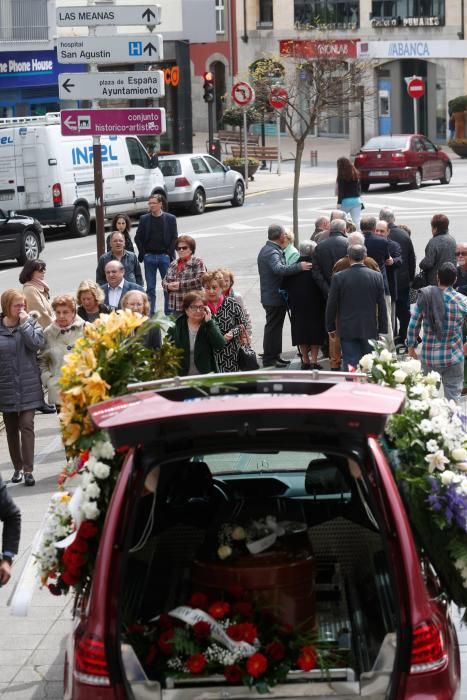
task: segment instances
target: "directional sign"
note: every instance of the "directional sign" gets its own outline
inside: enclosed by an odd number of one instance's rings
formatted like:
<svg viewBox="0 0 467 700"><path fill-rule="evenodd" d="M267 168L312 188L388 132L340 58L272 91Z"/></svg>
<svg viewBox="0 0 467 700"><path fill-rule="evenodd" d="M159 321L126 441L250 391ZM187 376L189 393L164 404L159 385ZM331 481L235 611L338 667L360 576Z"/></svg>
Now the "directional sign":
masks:
<svg viewBox="0 0 467 700"><path fill-rule="evenodd" d="M152 135L156 136L165 133L166 127L165 108L149 108L127 109L122 108L104 109L73 109L61 111L61 135L90 135L97 136L118 134L135 135Z"/></svg>
<svg viewBox="0 0 467 700"><path fill-rule="evenodd" d="M249 83L243 82L238 82L233 86L232 91L232 98L237 104L241 106L245 106L249 104L254 100L255 94L253 89Z"/></svg>
<svg viewBox="0 0 467 700"><path fill-rule="evenodd" d="M58 37L57 42L57 59L59 63L96 63L101 64L130 63L145 63L158 62L163 59L163 39L161 34L148 34L141 35L122 35L91 37Z"/></svg>
<svg viewBox="0 0 467 700"><path fill-rule="evenodd" d="M278 109L282 109L286 105L288 98L288 93L286 89L281 87L273 87L269 95L268 99L269 103L273 108Z"/></svg>
<svg viewBox="0 0 467 700"><path fill-rule="evenodd" d="M84 99L136 99L159 98L164 96L165 92L164 71L141 71L119 72L67 73L59 74L59 99L79 100Z"/></svg>
<svg viewBox="0 0 467 700"><path fill-rule="evenodd" d="M56 8L56 22L57 26L93 26L107 25L105 26L118 25L128 26L135 25L146 25L151 26L161 24L161 9L160 5L107 5L99 6L80 7L76 6L72 7L60 7Z"/></svg>
<svg viewBox="0 0 467 700"><path fill-rule="evenodd" d="M423 79L415 76L407 81L407 91L409 96L414 99L417 99L423 96L425 92L425 85Z"/></svg>

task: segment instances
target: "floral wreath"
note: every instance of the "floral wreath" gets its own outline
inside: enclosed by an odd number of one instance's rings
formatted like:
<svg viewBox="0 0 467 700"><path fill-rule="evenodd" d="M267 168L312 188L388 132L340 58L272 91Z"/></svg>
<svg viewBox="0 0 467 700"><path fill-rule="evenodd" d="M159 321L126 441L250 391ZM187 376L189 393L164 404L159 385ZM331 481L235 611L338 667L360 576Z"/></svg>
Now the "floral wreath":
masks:
<svg viewBox="0 0 467 700"><path fill-rule="evenodd" d="M172 322L158 314L149 319L129 310L121 310L102 315L91 324L86 324L82 336L76 342L72 352L65 356L60 379L61 403L60 421L67 462L58 480L59 492L53 495L49 505L38 549L34 554L42 584L47 586L52 594L59 595L73 588L81 593L90 582L94 568L101 532L110 500L127 448L115 450L104 432L95 430L87 412L89 406L126 393L126 387L131 382L151 380L173 376L177 373L180 351L165 337L160 349L156 350L144 346L144 337L154 326L166 331Z"/></svg>

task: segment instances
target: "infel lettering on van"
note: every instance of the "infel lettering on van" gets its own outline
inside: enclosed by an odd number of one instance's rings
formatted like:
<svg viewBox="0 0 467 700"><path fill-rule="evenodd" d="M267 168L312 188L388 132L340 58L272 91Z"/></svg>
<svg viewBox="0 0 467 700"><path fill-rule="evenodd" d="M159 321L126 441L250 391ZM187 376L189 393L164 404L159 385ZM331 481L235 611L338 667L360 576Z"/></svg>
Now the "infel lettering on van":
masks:
<svg viewBox="0 0 467 700"><path fill-rule="evenodd" d="M0 118L0 190L5 208L37 218L44 226L65 226L76 236L89 235L92 220L95 216L93 145L91 136L65 136L61 134L60 113L51 113L43 116L27 118ZM104 197L104 214L107 219L121 212L130 216L147 212L147 200L151 194L159 194L166 199L166 190L163 176L160 170L149 157L143 144L138 136L112 135L101 137L102 169ZM13 189L10 182L13 178L17 186Z"/></svg>
<svg viewBox="0 0 467 700"><path fill-rule="evenodd" d="M73 165L88 164L93 164L93 146L85 146L83 147L76 147L72 148L72 155ZM110 145L101 144L101 157L103 163L111 161L118 161L118 155L114 155L112 151L112 146Z"/></svg>

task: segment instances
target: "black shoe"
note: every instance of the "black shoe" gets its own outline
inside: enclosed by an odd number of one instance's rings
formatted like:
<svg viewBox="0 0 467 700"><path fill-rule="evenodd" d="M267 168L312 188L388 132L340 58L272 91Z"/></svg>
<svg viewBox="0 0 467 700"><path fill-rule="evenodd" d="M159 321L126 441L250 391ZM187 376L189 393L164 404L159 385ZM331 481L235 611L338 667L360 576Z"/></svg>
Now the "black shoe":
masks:
<svg viewBox="0 0 467 700"><path fill-rule="evenodd" d="M311 363L311 369L316 370L323 370L323 366L321 364L317 363Z"/></svg>
<svg viewBox="0 0 467 700"><path fill-rule="evenodd" d="M341 368L331 368L330 367L331 371L340 372L341 370Z"/></svg>
<svg viewBox="0 0 467 700"><path fill-rule="evenodd" d="M283 358L278 357L275 361L275 365L276 367L285 366L283 367L290 365L290 361L282 359Z"/></svg>
<svg viewBox="0 0 467 700"><path fill-rule="evenodd" d="M311 364L307 363L301 363L301 370L310 370L312 368Z"/></svg>
<svg viewBox="0 0 467 700"><path fill-rule="evenodd" d="M22 470L15 470L11 480L12 483L17 483L21 482L23 478L23 474Z"/></svg>
<svg viewBox="0 0 467 700"><path fill-rule="evenodd" d="M27 486L34 486L35 484L35 480L33 474L30 472L28 472L24 474L24 485Z"/></svg>
<svg viewBox="0 0 467 700"><path fill-rule="evenodd" d="M44 414L51 414L56 413L56 408L54 404L48 404L44 402L44 404L35 410Z"/></svg>

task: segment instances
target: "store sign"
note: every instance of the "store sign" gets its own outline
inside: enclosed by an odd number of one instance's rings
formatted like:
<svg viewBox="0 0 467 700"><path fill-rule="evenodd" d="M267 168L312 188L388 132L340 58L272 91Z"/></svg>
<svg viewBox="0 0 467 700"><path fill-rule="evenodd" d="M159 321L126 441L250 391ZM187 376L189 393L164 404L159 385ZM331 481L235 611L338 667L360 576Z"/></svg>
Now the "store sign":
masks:
<svg viewBox="0 0 467 700"><path fill-rule="evenodd" d="M386 28L402 26L405 27L437 27L444 24L440 16L432 16L420 17L421 16L410 17L388 16L390 17L376 17L371 19L371 26L374 28Z"/></svg>
<svg viewBox="0 0 467 700"><path fill-rule="evenodd" d="M467 41L463 40L454 41L440 40L432 41L384 41L360 42L357 49L358 56L362 58L420 58L424 59L433 58L467 58Z"/></svg>
<svg viewBox="0 0 467 700"><path fill-rule="evenodd" d="M161 67L161 69L164 74L164 81L166 85L172 85L173 87L177 87L179 83L180 79L180 74L179 67L176 65L173 66L164 68L165 67Z"/></svg>
<svg viewBox="0 0 467 700"><path fill-rule="evenodd" d="M55 51L20 51L18 52L0 52L0 88L12 87L10 88L41 86L51 85L56 86L60 69L57 59ZM84 64L72 67L72 72L82 72L88 69Z"/></svg>
<svg viewBox="0 0 467 700"><path fill-rule="evenodd" d="M340 59L355 58L357 54L357 46L359 40L336 39L334 40L279 40L280 56L309 59L317 58Z"/></svg>

